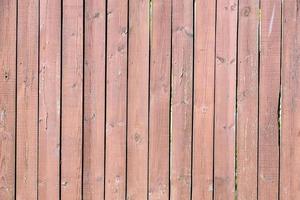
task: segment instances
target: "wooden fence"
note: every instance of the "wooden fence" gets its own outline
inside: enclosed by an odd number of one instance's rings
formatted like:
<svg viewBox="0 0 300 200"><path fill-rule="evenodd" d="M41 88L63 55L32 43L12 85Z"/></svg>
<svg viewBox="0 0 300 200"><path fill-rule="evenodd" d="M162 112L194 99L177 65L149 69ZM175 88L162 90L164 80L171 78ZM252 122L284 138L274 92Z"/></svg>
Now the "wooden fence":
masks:
<svg viewBox="0 0 300 200"><path fill-rule="evenodd" d="M7 200L57 200L97 199L116 200L189 200L257 200L300 200L300 4L299 0L97 0L0 0L0 200Z"/></svg>

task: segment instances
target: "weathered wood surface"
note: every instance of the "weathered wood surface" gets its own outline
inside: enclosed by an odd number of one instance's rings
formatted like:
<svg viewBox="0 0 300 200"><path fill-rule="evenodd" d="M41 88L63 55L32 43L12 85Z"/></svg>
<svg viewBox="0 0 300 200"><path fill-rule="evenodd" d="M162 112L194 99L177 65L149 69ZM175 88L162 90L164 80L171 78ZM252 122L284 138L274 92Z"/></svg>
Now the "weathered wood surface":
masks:
<svg viewBox="0 0 300 200"><path fill-rule="evenodd" d="M141 0L0 0L0 199L109 199L148 200L189 199L197 200L228 199L299 199L299 152L298 138L300 126L299 115L299 53L300 49L299 34L299 0L163 0L159 1Z"/></svg>

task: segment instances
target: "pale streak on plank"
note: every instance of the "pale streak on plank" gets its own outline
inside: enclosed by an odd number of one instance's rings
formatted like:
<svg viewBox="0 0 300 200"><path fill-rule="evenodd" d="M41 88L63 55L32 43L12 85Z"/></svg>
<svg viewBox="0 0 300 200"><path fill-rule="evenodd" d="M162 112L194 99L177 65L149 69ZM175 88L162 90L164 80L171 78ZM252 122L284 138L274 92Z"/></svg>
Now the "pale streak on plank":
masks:
<svg viewBox="0 0 300 200"><path fill-rule="evenodd" d="M279 142L278 111L280 87L280 70L281 18L281 0L261 0L261 20L260 69L259 100L259 155L258 184L258 199L262 200L269 199L278 199L279 163Z"/></svg>
<svg viewBox="0 0 300 200"><path fill-rule="evenodd" d="M299 83L300 57L300 12L299 10L300 2L295 0L285 0L283 6L283 25L282 58L282 116L281 127L280 164L280 199L285 200L296 199L300 199L300 178L299 174L300 166L299 158L300 154L300 142L299 138L300 130L300 109L299 94L300 81Z"/></svg>
<svg viewBox="0 0 300 200"><path fill-rule="evenodd" d="M16 0L0 0L0 42L1 46L0 51L0 161L1 165L0 170L0 199L14 199L15 195L15 124L15 113L16 107L15 103L16 93L16 15Z"/></svg>
<svg viewBox="0 0 300 200"><path fill-rule="evenodd" d="M84 152L83 175L83 199L104 199L104 163L105 149L104 151L105 137L105 24L106 16L105 12L106 0L85 0L85 40L84 87Z"/></svg>
<svg viewBox="0 0 300 200"><path fill-rule="evenodd" d="M17 150L16 189L16 199L30 199L34 200L37 199L37 182L38 138L38 71L38 27L38 0L23 0L18 2L18 25L17 68Z"/></svg>
<svg viewBox="0 0 300 200"><path fill-rule="evenodd" d="M259 0L247 0L245 1L240 1L239 6L238 42L238 60L237 103L237 175L237 198L243 200L243 199L256 200L257 198L257 159L258 137L258 59L258 45L259 9Z"/></svg>
<svg viewBox="0 0 300 200"><path fill-rule="evenodd" d="M63 0L63 40L62 47L62 119L61 164L61 200L72 199L76 200L81 199L82 189L82 128L82 119L83 115L82 111L83 95L83 35L83 0L73 1L75 0Z"/></svg>
<svg viewBox="0 0 300 200"><path fill-rule="evenodd" d="M128 0L109 0L107 7L107 84L107 94L106 99L107 103L106 114L106 159L105 190L105 199L111 199L120 200L125 198L126 178L126 128L127 118L126 114L127 106L127 34L128 31L127 22Z"/></svg>
<svg viewBox="0 0 300 200"><path fill-rule="evenodd" d="M147 199L148 161L148 102L149 80L149 9L150 1L143 1L129 0L129 28L128 71L128 117L127 162L127 199L134 200Z"/></svg>
<svg viewBox="0 0 300 200"><path fill-rule="evenodd" d="M212 200L213 196L213 141L214 109L214 84L215 76L214 78L215 68L215 32L216 0L197 0L195 6L195 31L194 48L195 52L194 63L195 63L194 70L194 109L193 146L193 151L192 198L194 200L200 199L207 200Z"/></svg>
<svg viewBox="0 0 300 200"><path fill-rule="evenodd" d="M215 167L214 178L214 198L217 200L222 199L234 199L235 189L235 131L236 127L235 122L235 111L236 89L236 62L237 24L237 13L238 7L237 0L219 0L217 4L217 16L216 49L216 69L215 105L215 159L214 163Z"/></svg>
<svg viewBox="0 0 300 200"><path fill-rule="evenodd" d="M39 69L40 73L39 82L39 146L38 191L38 199L59 199L59 187L60 179L59 181L60 161L60 92L61 70L61 57L60 53L61 49L61 4L60 0L46 1L48 0L40 0L40 64Z"/></svg>
<svg viewBox="0 0 300 200"><path fill-rule="evenodd" d="M152 1L152 18L151 43L150 80L150 113L149 136L149 191L148 196L150 200L164 200L169 199L169 135L170 95L171 57L171 0L164 0L160 1Z"/></svg>
<svg viewBox="0 0 300 200"><path fill-rule="evenodd" d="M193 112L192 108L193 98L193 23L193 8L194 4L193 0L173 0L172 7L172 68L172 95L171 100L172 104L171 121L172 119L171 128L171 178L171 191L170 198L174 200L190 199L191 194L191 178L192 168L191 164L192 154L192 120Z"/></svg>

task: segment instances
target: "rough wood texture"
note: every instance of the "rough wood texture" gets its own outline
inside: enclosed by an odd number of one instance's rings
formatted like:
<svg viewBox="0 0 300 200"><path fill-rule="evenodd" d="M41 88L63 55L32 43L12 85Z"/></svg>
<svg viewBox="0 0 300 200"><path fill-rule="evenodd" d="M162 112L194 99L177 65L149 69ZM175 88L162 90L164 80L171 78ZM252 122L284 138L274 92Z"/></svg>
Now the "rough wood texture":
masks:
<svg viewBox="0 0 300 200"><path fill-rule="evenodd" d="M106 98L107 102L106 119L106 157L105 192L105 199L113 199L120 200L125 198L126 184L126 143L127 121L126 110L127 112L127 37L128 33L127 20L128 2L123 0L109 0L107 7L107 84L107 94Z"/></svg>
<svg viewBox="0 0 300 200"><path fill-rule="evenodd" d="M259 0L247 0L245 1L240 1L239 6L238 42L238 59L237 102L237 156L237 198L243 200L241 199L257 200L257 162L258 132L258 63L258 47L259 33Z"/></svg>
<svg viewBox="0 0 300 200"><path fill-rule="evenodd" d="M16 15L17 17L16 8L16 0L0 0L0 42L1 46L0 51L0 161L1 165L0 170L0 199L15 199L15 132L16 123L15 125L16 95Z"/></svg>
<svg viewBox="0 0 300 200"><path fill-rule="evenodd" d="M283 6L283 21L282 62L282 98L281 139L280 152L281 150L280 159L280 199L284 200L293 199L300 199L300 178L299 174L300 166L299 158L300 154L299 142L300 124L300 113L299 90L300 84L299 80L300 60L300 28L299 24L300 20L300 12L299 10L300 2L295 0L286 0Z"/></svg>
<svg viewBox="0 0 300 200"><path fill-rule="evenodd" d="M127 157L127 199L134 200L147 199L148 187L147 189L148 171L148 117L149 71L149 5L150 5L149 1L139 1L129 0L129 26L128 73L128 122Z"/></svg>
<svg viewBox="0 0 300 200"><path fill-rule="evenodd" d="M70 199L75 199L73 200L81 199L82 189L82 137L83 97L83 21L83 0L73 1L75 0L63 0L63 27L62 62L62 129L61 166L61 200Z"/></svg>
<svg viewBox="0 0 300 200"><path fill-rule="evenodd" d="M37 199L37 185L38 147L38 78L38 32L39 34L38 25L38 0L23 0L18 2L18 25L17 66L17 125L16 129L17 139L16 165L17 163L16 176L16 199L30 199L34 200Z"/></svg>
<svg viewBox="0 0 300 200"><path fill-rule="evenodd" d="M214 183L214 198L218 200L221 199L234 199L235 189L235 131L236 127L235 122L236 78L236 62L237 24L237 15L238 5L236 0L219 0L217 6L216 45L216 57L215 98L215 140Z"/></svg>
<svg viewBox="0 0 300 200"><path fill-rule="evenodd" d="M194 56L194 105L193 150L192 199L195 200L199 199L208 200L213 200L213 151L214 119L214 98L215 62L215 32L216 0L197 0L195 6L195 17Z"/></svg>
<svg viewBox="0 0 300 200"><path fill-rule="evenodd" d="M83 181L83 199L104 199L104 167L105 147L105 50L105 28L106 12L105 8L106 4L106 0L85 0L85 38L84 79L84 146Z"/></svg>
<svg viewBox="0 0 300 200"><path fill-rule="evenodd" d="M258 189L258 198L262 200L269 199L278 199L279 163L279 145L278 108L280 99L280 61L281 27L281 0L261 0L261 22L260 67L259 102L259 150Z"/></svg>
<svg viewBox="0 0 300 200"><path fill-rule="evenodd" d="M59 199L60 167L60 105L61 93L60 89L61 77L61 54L60 56L61 48L61 2L58 0L52 1L40 0L40 44L39 83L39 146L38 153L39 157L38 172L38 199Z"/></svg>
<svg viewBox="0 0 300 200"><path fill-rule="evenodd" d="M150 113L149 136L149 191L148 196L150 200L165 200L169 199L169 148L170 102L171 51L171 0L164 0L160 1L153 1L152 4L151 49L150 76Z"/></svg>
<svg viewBox="0 0 300 200"><path fill-rule="evenodd" d="M171 168L170 167L171 175L170 179L171 183L171 191L170 198L175 200L190 199L191 194L191 174L192 168L191 164L192 154L192 125L193 83L193 4L193 0L188 0L184 1L180 0L173 0L172 5L172 79L171 116L171 152L170 156Z"/></svg>

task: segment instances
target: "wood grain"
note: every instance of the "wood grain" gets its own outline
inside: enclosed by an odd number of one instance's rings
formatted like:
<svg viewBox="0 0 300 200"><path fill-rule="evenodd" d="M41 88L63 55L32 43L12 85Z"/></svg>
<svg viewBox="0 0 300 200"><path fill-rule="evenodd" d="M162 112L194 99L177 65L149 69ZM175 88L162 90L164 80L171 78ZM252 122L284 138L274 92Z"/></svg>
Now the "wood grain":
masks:
<svg viewBox="0 0 300 200"><path fill-rule="evenodd" d="M257 199L257 168L258 128L258 72L259 68L258 67L259 17L259 2L256 0L239 1L239 13L238 36L238 62L237 93L237 153L237 199L246 199L253 200Z"/></svg>
<svg viewBox="0 0 300 200"><path fill-rule="evenodd" d="M193 150L192 199L197 200L197 199L212 200L213 196L213 148L214 126L214 91L215 83L214 85L215 77L215 45L216 1L208 0L197 0L195 6L195 25L194 48L194 107Z"/></svg>
<svg viewBox="0 0 300 200"><path fill-rule="evenodd" d="M60 106L61 68L61 18L61 2L58 0L52 1L40 0L40 42L39 89L39 145L38 184L38 199L59 199L60 167Z"/></svg>
<svg viewBox="0 0 300 200"><path fill-rule="evenodd" d="M61 166L61 199L75 199L73 200L81 199L82 189L82 134L83 126L82 128L83 106L83 47L83 1L81 0L76 1L72 0L63 0L63 21L62 66L62 129Z"/></svg>
<svg viewBox="0 0 300 200"><path fill-rule="evenodd" d="M300 55L300 29L299 24L300 20L299 5L299 1L287 0L283 5L283 23L282 60L282 107L281 129L280 152L280 199L284 200L293 199L300 199L300 193L299 189L300 185L300 178L299 174L300 166L299 159L300 151L299 147L300 119L299 85Z"/></svg>
<svg viewBox="0 0 300 200"><path fill-rule="evenodd" d="M0 161L1 165L0 170L0 199L15 199L15 132L16 126L15 122L16 98L16 17L17 15L16 0L0 0L0 42L1 46L0 51L0 118Z"/></svg>
<svg viewBox="0 0 300 200"><path fill-rule="evenodd" d="M17 63L17 125L16 129L17 139L17 150L16 154L17 158L16 181L16 199L30 199L34 200L37 199L37 179L38 151L38 66L38 45L39 34L38 15L38 0L24 0L18 2L18 28Z"/></svg>
<svg viewBox="0 0 300 200"><path fill-rule="evenodd" d="M127 108L127 35L128 31L127 22L128 1L110 0L107 6L107 81L107 94L106 99L107 103L106 114L106 157L105 192L105 199L115 199L117 200L125 198L126 172L126 140L127 118L126 114Z"/></svg>
<svg viewBox="0 0 300 200"><path fill-rule="evenodd" d="M106 1L102 0L101 1L95 0L85 0L85 38L84 79L84 152L83 175L83 199L104 199L104 172L105 142L105 49L105 39Z"/></svg>
<svg viewBox="0 0 300 200"><path fill-rule="evenodd" d="M147 199L148 187L147 189L148 171L148 123L149 71L149 1L131 1L129 3L129 36L128 59L128 128L127 151L127 199L134 200Z"/></svg>
<svg viewBox="0 0 300 200"><path fill-rule="evenodd" d="M171 175L170 179L171 183L171 191L170 198L175 200L190 199L191 194L191 177L192 169L191 164L192 154L192 120L193 114L192 110L193 98L193 32L193 0L187 0L185 1L177 0L172 1L172 80L171 103L172 101L171 114L171 155L170 159L171 163Z"/></svg>
<svg viewBox="0 0 300 200"><path fill-rule="evenodd" d="M281 0L261 0L261 24L260 69L259 105L259 147L258 192L258 198L262 200L267 199L278 199L279 169L279 143L278 110L280 94L280 64L281 24Z"/></svg>
<svg viewBox="0 0 300 200"><path fill-rule="evenodd" d="M237 15L238 5L236 0L220 0L217 5L216 46L216 71L215 84L216 82L215 91L215 132L214 179L214 199L234 199L235 189L235 131L236 127L235 122L236 79L236 62L237 24Z"/></svg>
<svg viewBox="0 0 300 200"><path fill-rule="evenodd" d="M151 40L150 83L150 108L149 141L149 192L148 196L150 200L164 200L169 199L169 140L170 108L170 87L171 65L171 0L163 0L161 1L152 1L152 8Z"/></svg>

